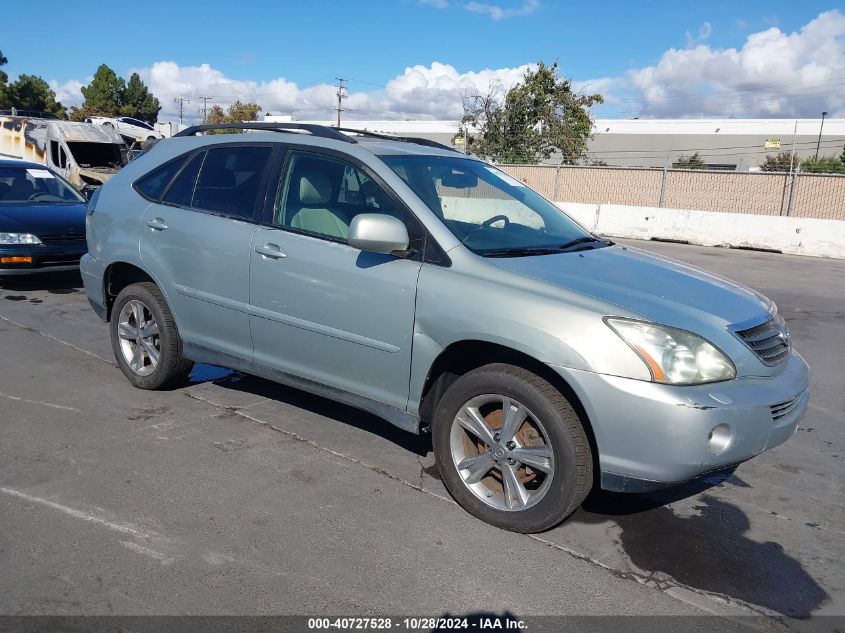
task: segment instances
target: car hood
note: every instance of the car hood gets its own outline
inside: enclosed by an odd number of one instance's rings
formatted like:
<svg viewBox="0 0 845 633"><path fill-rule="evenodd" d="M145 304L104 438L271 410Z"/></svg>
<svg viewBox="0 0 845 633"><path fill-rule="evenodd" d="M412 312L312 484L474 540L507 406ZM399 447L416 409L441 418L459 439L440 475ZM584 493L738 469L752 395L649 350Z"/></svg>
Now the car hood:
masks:
<svg viewBox="0 0 845 633"><path fill-rule="evenodd" d="M35 204L8 205L0 204L0 232L29 233L39 236L46 235L72 235L85 236L85 228L86 205L82 203L66 204L56 204L39 203Z"/></svg>
<svg viewBox="0 0 845 633"><path fill-rule="evenodd" d="M587 295L636 313L652 321L686 329L698 330L703 323L723 329L725 325L739 323L765 315L772 303L753 290L681 263L634 248L614 246L576 252L537 256L487 259L501 268L572 291Z"/></svg>

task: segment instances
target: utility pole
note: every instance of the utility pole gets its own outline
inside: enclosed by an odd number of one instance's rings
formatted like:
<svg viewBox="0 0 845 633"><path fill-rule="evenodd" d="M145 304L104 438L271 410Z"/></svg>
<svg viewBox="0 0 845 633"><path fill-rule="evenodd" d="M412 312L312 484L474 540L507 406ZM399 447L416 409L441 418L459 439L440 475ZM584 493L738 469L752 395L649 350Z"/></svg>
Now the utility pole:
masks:
<svg viewBox="0 0 845 633"><path fill-rule="evenodd" d="M203 114L203 123L207 123L207 106L208 102L214 97L206 96L201 96L196 98L203 101L203 106L197 111Z"/></svg>
<svg viewBox="0 0 845 633"><path fill-rule="evenodd" d="M345 109L342 106L342 100L347 98L347 93L345 85L344 87L345 78L335 78L338 82L337 93L336 91L337 99L337 127L340 128L341 124L341 112Z"/></svg>
<svg viewBox="0 0 845 633"><path fill-rule="evenodd" d="M817 150L816 148L815 158L817 159L818 157L823 128L825 118L828 113L827 111L823 111L822 116L817 144Z"/></svg>
<svg viewBox="0 0 845 633"><path fill-rule="evenodd" d="M178 97L174 98L174 102L179 103L179 121L180 127L183 122L184 104L190 101L190 98Z"/></svg>

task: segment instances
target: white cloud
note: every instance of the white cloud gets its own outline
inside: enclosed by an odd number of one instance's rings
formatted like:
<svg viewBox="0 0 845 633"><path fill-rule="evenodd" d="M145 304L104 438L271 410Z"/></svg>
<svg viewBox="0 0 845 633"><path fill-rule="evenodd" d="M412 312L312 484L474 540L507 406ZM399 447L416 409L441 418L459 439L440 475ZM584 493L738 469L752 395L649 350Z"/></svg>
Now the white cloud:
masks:
<svg viewBox="0 0 845 633"><path fill-rule="evenodd" d="M71 80L61 84L54 80L48 82L51 88L56 94L56 100L68 108L72 105L80 105L82 101L81 87L90 83L92 77L89 77L85 83L75 80Z"/></svg>
<svg viewBox="0 0 845 633"><path fill-rule="evenodd" d="M593 114L651 117L727 116L746 117L816 117L825 109L832 117L845 115L845 16L837 10L821 14L798 31L787 34L775 26L750 35L740 48L717 49L700 42L683 49L668 49L654 65L631 69L621 76L573 81L576 90L606 95L606 106L599 106ZM157 61L148 68L130 69L122 74L126 77L137 71L163 105L161 120L175 120L178 110L175 97L191 98L185 109L188 121L197 121L201 95L213 97L211 102L226 107L236 100L258 102L264 111L291 114L298 119L332 119L336 102L336 87L326 83L305 87L281 77L261 82L231 78L209 65L182 66L172 61ZM504 90L518 82L532 65L461 72L449 64L437 62L409 67L378 89L351 80L345 105L347 119L458 119L461 114L461 98L465 93L486 92L492 82L498 82ZM81 104L80 86L87 81L49 82L65 106ZM699 40L709 35L710 28L705 22L697 33Z"/></svg>
<svg viewBox="0 0 845 633"><path fill-rule="evenodd" d="M265 112L292 114L298 119L328 119L333 117L337 99L335 85L325 83L303 88L283 77L261 82L233 79L207 64L196 66L181 66L172 61L158 61L148 68L129 69L125 75L137 72L162 105L161 120L173 120L178 117L178 104L173 100L180 97L191 99L184 108L187 121L197 121L202 102L198 97L211 96L211 102L226 107L236 100L259 103ZM524 65L512 68L488 69L461 73L454 66L434 61L429 66L419 65L406 68L403 73L388 81L384 88L355 91L355 81L350 82L348 97L343 103L348 119L398 119L413 118L436 119L458 119L462 114L461 103L464 93L486 92L491 83L496 82L506 89L518 82L532 65ZM78 105L81 101L78 82L68 82L61 86L54 82L53 89L61 89L67 105ZM76 91L76 99L69 98L67 94Z"/></svg>
<svg viewBox="0 0 845 633"><path fill-rule="evenodd" d="M740 48L718 49L698 42L683 50L673 49L666 51L655 65L631 70L610 82L608 104L615 107L620 114L648 117L732 116L743 117L818 117L824 109L832 114L845 112L845 17L837 10L822 13L796 32L786 33L775 27L751 34ZM698 36L709 35L709 29L702 28Z"/></svg>
<svg viewBox="0 0 845 633"><path fill-rule="evenodd" d="M510 7L506 8L499 5L483 3L473 1L464 5L464 9L472 12L486 14L493 20L499 20L517 16L529 15L535 12L540 6L539 0L528 0L523 4L516 7Z"/></svg>
<svg viewBox="0 0 845 633"><path fill-rule="evenodd" d="M693 46L707 41L712 33L712 25L706 21L702 23L697 34L693 35L688 31L685 32L687 43L687 47L689 48Z"/></svg>

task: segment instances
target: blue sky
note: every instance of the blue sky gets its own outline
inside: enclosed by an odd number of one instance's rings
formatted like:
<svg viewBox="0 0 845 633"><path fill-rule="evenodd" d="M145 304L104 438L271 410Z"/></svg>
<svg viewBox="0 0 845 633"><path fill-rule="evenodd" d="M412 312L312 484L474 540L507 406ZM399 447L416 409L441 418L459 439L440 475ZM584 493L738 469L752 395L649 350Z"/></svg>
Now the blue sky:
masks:
<svg viewBox="0 0 845 633"><path fill-rule="evenodd" d="M128 3L87 2L84 10L74 3L49 3L49 8L27 10L38 17L5 29L0 48L9 59L7 72L37 74L52 82L66 103L79 102L78 82L85 83L102 62L124 75L136 69L172 103L172 95L199 96L205 88L220 104L251 96L271 110L299 109L299 114L319 115L330 105L333 77L350 77L350 109L368 117L378 116L381 104L387 116L444 116L453 114L441 87L455 92L455 86L483 82L493 75L473 75L488 68L507 85L522 73L513 70L540 60L559 60L562 73L614 97L598 114L661 116L676 79L650 86L645 75L667 61L667 52L705 49L710 52L710 69L700 66L701 77L685 78L685 95L670 114L679 116L706 114L690 95L714 93L712 108L732 111L747 106L728 103L726 95L732 89L744 90L767 77L777 86L797 81L823 94L825 88L836 89L835 78L845 82L845 33L838 13L798 47L805 58L784 69L754 69L755 61L739 65L736 85L714 71L757 34L778 31L784 41L772 44L777 51L834 5L809 0L782 2L748 0L740 2L565 2L561 0L376 0L369 2L327 2L251 3L233 16L231 2L204 1L201 10L191 3L151 1L140 6ZM819 108L806 95L788 107L781 105L783 117ZM810 38L834 51L819 71L819 59L812 56ZM408 86L390 85L416 65L424 69ZM417 99L432 101L426 106L389 92L407 89ZM456 72L440 81L434 61ZM681 61L687 72L697 73L689 55ZM160 62L173 63L157 74L152 69ZM781 90L773 89L765 98L774 99Z"/></svg>

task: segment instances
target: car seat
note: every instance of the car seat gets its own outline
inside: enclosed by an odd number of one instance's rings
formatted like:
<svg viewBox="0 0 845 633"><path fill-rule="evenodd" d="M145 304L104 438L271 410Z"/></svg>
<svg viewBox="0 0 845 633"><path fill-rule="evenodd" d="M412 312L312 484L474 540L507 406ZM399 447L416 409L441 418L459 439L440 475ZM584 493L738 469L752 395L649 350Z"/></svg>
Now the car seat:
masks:
<svg viewBox="0 0 845 633"><path fill-rule="evenodd" d="M332 188L328 177L320 171L311 170L295 173L291 181L286 206L287 224L291 227L311 232L345 239L348 237L349 221L338 209L330 209L328 205L332 199Z"/></svg>
<svg viewBox="0 0 845 633"><path fill-rule="evenodd" d="M14 178L11 183L9 192L6 196L6 199L10 201L27 201L30 197L36 193L35 187L30 181L25 178Z"/></svg>

